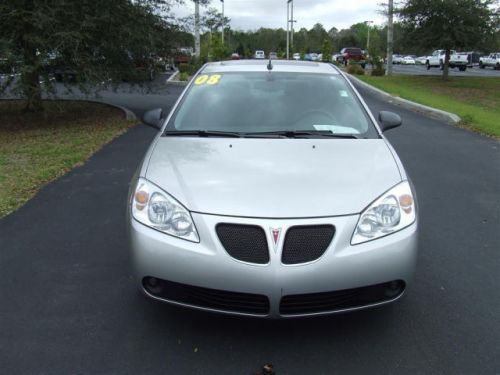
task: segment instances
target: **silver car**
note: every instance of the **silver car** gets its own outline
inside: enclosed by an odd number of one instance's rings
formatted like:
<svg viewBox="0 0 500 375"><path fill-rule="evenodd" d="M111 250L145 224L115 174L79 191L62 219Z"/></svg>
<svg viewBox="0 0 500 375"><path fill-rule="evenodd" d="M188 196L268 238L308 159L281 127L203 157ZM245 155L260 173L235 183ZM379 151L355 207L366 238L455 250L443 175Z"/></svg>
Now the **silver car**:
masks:
<svg viewBox="0 0 500 375"><path fill-rule="evenodd" d="M417 208L415 191L396 153L381 132L402 124L399 115L382 111L377 121L347 78L333 65L313 62L240 60L206 64L193 78L168 116L164 118L160 109L147 112L142 120L160 130L148 150L131 183L128 205L128 226L132 258L136 277L141 290L155 300L214 312L270 318L309 316L363 309L392 302L402 296L414 273L417 251Z"/></svg>

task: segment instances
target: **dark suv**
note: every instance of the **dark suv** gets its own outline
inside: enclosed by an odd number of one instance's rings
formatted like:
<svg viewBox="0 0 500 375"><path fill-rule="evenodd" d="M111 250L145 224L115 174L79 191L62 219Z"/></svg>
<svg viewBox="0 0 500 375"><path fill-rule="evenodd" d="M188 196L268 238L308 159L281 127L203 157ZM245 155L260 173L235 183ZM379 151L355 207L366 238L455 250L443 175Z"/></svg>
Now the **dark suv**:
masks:
<svg viewBox="0 0 500 375"><path fill-rule="evenodd" d="M343 57L343 61L345 65L348 65L350 61L351 62L355 62L361 65L361 66L364 70L366 64L366 60L362 49L355 47L345 47L347 48L343 48L340 52Z"/></svg>

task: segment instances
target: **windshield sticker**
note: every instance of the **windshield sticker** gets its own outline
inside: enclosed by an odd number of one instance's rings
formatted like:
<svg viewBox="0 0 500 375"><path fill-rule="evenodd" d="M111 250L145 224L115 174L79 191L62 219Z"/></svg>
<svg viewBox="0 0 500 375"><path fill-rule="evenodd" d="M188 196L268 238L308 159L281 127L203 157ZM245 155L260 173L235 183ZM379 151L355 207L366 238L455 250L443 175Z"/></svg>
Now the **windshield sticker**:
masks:
<svg viewBox="0 0 500 375"><path fill-rule="evenodd" d="M196 78L194 82L194 84L199 86L202 85L217 85L220 81L222 77L222 75L218 74L215 74L211 75L201 75Z"/></svg>
<svg viewBox="0 0 500 375"><path fill-rule="evenodd" d="M341 97L348 97L348 95L347 91L343 90L342 90L339 92Z"/></svg>
<svg viewBox="0 0 500 375"><path fill-rule="evenodd" d="M338 125L324 125L316 124L318 125L313 125L314 129L318 131L329 131L333 133L334 134L360 134L360 130L350 127Z"/></svg>

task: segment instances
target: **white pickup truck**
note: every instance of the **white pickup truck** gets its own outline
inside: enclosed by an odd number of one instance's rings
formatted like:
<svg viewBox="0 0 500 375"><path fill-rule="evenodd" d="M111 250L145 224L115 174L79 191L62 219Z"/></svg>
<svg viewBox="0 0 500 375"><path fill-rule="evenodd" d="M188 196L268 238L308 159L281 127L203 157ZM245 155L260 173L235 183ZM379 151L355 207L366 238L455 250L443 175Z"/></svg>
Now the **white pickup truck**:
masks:
<svg viewBox="0 0 500 375"><path fill-rule="evenodd" d="M432 55L427 57L426 64L428 71L432 67L438 67L442 70L444 68L445 58L445 50L437 50L432 53ZM466 55L460 55L454 50L450 50L450 56L449 67L452 68L458 67L460 71L466 71L468 62Z"/></svg>
<svg viewBox="0 0 500 375"><path fill-rule="evenodd" d="M483 69L488 66L492 67L495 69L500 69L500 53L496 52L498 53L492 53L488 56L480 57L479 62L479 67Z"/></svg>

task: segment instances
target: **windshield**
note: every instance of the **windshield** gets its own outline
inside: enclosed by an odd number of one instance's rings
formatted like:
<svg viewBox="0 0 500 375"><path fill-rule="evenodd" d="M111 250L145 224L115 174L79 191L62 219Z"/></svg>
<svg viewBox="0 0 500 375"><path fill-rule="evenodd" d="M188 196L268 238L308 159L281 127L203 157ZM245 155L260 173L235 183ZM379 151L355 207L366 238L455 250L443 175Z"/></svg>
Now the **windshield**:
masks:
<svg viewBox="0 0 500 375"><path fill-rule="evenodd" d="M354 135L358 138L377 138L378 134L355 95L342 76L336 75L272 72L236 72L198 75L178 108L171 118L166 128L167 132L196 130L241 133L297 132L301 131L347 135Z"/></svg>

